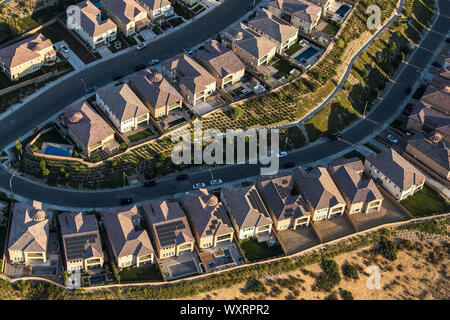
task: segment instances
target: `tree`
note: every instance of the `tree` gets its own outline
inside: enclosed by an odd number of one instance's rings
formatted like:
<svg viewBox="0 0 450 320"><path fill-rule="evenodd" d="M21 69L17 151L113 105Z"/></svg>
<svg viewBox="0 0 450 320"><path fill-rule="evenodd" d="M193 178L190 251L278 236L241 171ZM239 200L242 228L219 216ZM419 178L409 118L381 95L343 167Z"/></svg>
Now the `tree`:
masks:
<svg viewBox="0 0 450 320"><path fill-rule="evenodd" d="M341 37L339 40L338 38L337 45L339 48L344 48L345 44L345 42Z"/></svg>
<svg viewBox="0 0 450 320"><path fill-rule="evenodd" d="M22 154L23 149L22 151L22 149L23 147L19 136L19 138L16 142L16 148L19 154L19 161Z"/></svg>
<svg viewBox="0 0 450 320"><path fill-rule="evenodd" d="M397 258L397 247L395 243L385 237L382 237L380 241L381 251L382 255L387 259L391 261L395 261Z"/></svg>
<svg viewBox="0 0 450 320"><path fill-rule="evenodd" d="M234 107L231 113L231 114L233 120L237 120L241 117L243 112L242 108L238 107Z"/></svg>

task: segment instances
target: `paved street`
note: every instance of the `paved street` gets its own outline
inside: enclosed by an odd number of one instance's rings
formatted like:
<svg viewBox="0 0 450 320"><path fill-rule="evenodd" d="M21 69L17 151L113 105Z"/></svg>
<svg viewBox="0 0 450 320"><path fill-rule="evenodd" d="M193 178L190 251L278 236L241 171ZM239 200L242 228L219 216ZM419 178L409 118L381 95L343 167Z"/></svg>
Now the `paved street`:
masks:
<svg viewBox="0 0 450 320"><path fill-rule="evenodd" d="M172 34L155 42L145 50L132 52L97 65L59 84L0 122L0 144L2 148L28 131L35 125L41 123L83 94L83 86L79 78L83 77L89 86L94 85L100 86L112 81L113 75L119 73L131 73L136 65L153 58L165 59L181 51L183 47L190 47L212 36L245 14L246 9L241 0L228 0L221 6L210 13L195 21L184 32ZM39 200L45 203L60 206L70 206L84 208L117 206L120 198L131 197L137 202L166 196L172 193L178 193L191 190L193 182L203 181L207 183L210 179L210 172L190 173L190 179L179 182L172 178L159 181L157 187L149 188L135 187L122 190L89 192L58 189L39 185L19 177L13 178L13 189L15 193L26 198ZM414 54L394 85L378 107L368 115L368 119L359 122L343 133L343 139L355 145L375 135L381 124L389 122L392 116L400 111L403 103L405 88L414 86L420 76L417 68L423 69L430 63L433 55L448 33L450 25L450 0L438 0L441 14L433 29L426 37L421 48ZM314 164L314 162L345 151L351 147L346 143L325 141L291 153L281 161L281 165L288 162L294 162L298 165L307 164ZM260 169L258 165L219 166L213 171L215 176L229 182L259 175ZM2 169L0 173L0 186L5 190L9 190L10 174Z"/></svg>

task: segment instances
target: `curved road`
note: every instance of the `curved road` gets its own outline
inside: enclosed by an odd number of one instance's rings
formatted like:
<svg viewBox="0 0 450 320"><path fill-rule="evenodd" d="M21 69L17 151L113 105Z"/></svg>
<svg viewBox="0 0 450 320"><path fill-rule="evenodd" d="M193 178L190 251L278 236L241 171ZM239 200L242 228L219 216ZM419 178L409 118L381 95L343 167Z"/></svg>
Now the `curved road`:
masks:
<svg viewBox="0 0 450 320"><path fill-rule="evenodd" d="M35 99L0 122L0 149L30 130L33 126L43 122L83 94L83 86L79 78L83 77L89 85L103 85L111 81L113 76L118 73L132 73L135 65L154 57L164 59L181 51L183 47L200 43L222 30L245 14L246 9L241 0L226 0L224 4L193 23L184 31L173 34L157 41L141 52L135 51L97 65L61 83ZM66 190L40 185L19 177L13 178L13 191L20 196L41 201L55 206L85 208L117 206L120 198L131 197L137 202L167 196L171 194L191 190L192 183L202 181L206 182L210 180L210 172L204 171L190 174L189 180L178 182L172 178L159 181L157 187L148 188L134 187L119 190L87 191ZM389 92L374 111L370 113L367 120L359 122L343 133L342 138L351 143L356 144L375 133L380 126L391 118L393 114L399 112L403 102L405 87L413 87L421 75L417 70L425 68L430 63L434 53L447 36L450 26L450 0L439 0L440 15L432 30L425 38L420 48L413 54ZM350 147L347 143L326 141L289 154L281 163L294 162L298 165L307 164L341 152ZM214 175L223 179L224 183L259 175L259 165L234 165L214 168ZM0 186L5 190L9 190L10 173L2 169L0 173Z"/></svg>

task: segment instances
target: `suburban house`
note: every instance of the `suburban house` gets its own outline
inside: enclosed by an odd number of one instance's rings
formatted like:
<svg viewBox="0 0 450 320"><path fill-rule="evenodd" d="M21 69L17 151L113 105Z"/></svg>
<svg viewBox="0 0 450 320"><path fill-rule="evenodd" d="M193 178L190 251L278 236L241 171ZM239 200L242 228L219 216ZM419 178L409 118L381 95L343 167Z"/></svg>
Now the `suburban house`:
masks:
<svg viewBox="0 0 450 320"><path fill-rule="evenodd" d="M298 29L280 18L274 15L270 12L264 9L261 9L256 12L256 16L248 22L248 26L254 31L272 41L276 44L277 48L277 52L281 54L286 50L290 48L296 42L298 35Z"/></svg>
<svg viewBox="0 0 450 320"><path fill-rule="evenodd" d="M449 57L445 60L443 69L440 70L440 72L436 73L433 78L432 84L436 87L441 90L443 90L447 87L450 86L450 57Z"/></svg>
<svg viewBox="0 0 450 320"><path fill-rule="evenodd" d="M393 197L399 201L404 199L409 196L414 194L422 189L425 182L425 176L417 169L401 156L394 149L390 149L381 153L366 157L364 164L366 173L368 173L372 178L386 189Z"/></svg>
<svg viewBox="0 0 450 320"><path fill-rule="evenodd" d="M253 31L241 23L240 26L228 28L225 32L223 40L226 45L231 48L244 63L250 67L256 70L262 65L268 64L274 57L277 51L277 45L273 42Z"/></svg>
<svg viewBox="0 0 450 320"><path fill-rule="evenodd" d="M149 110L144 104L136 95L129 86L129 85L125 83L120 85L112 87L103 87L97 90L96 95L96 103L106 114L117 129L122 133L123 133L137 129L139 124L144 123L149 124Z"/></svg>
<svg viewBox="0 0 450 320"><path fill-rule="evenodd" d="M150 26L150 19L148 18L147 11L138 3L134 0L100 0L103 8L107 14L117 25L121 31L126 37L131 36Z"/></svg>
<svg viewBox="0 0 450 320"><path fill-rule="evenodd" d="M217 197L209 193L207 189L200 189L183 195L183 200L182 204L188 215L188 219L191 223L192 229L200 249L204 249L214 247L219 243L226 242L232 242L233 238L234 230L228 217L224 207Z"/></svg>
<svg viewBox="0 0 450 320"><path fill-rule="evenodd" d="M347 214L352 214L361 212L365 213L376 212L380 211L384 198L374 182L371 178L364 177L364 163L358 158L347 159L341 158L330 163L328 168L339 190L343 196L346 203Z"/></svg>
<svg viewBox="0 0 450 320"><path fill-rule="evenodd" d="M216 78L217 86L218 88L223 89L228 84L235 84L241 80L245 73L245 66L232 50L224 46L214 39L213 41L208 42L198 49L194 56L200 63L203 66Z"/></svg>
<svg viewBox="0 0 450 320"><path fill-rule="evenodd" d="M328 219L342 215L344 213L346 204L344 199L340 193L329 173L324 167L316 167L308 171L301 167L297 167L294 172L294 177L296 184L296 186L305 199L312 215L312 220L316 221Z"/></svg>
<svg viewBox="0 0 450 320"><path fill-rule="evenodd" d="M450 115L450 94L449 92L445 92L442 90L440 90L433 86L429 86L426 90L424 94L420 100L427 103L432 106L430 107L448 116Z"/></svg>
<svg viewBox="0 0 450 320"><path fill-rule="evenodd" d="M11 81L16 81L22 77L32 73L41 69L44 64L53 63L56 59L56 52L54 49L52 41L46 38L40 33L38 33L23 40L0 49L0 66L2 70Z"/></svg>
<svg viewBox="0 0 450 320"><path fill-rule="evenodd" d="M143 227L137 206L131 204L130 206L114 208L102 212L103 222L112 253L116 264L119 268L133 266L138 267L154 263L154 250L147 232Z"/></svg>
<svg viewBox="0 0 450 320"><path fill-rule="evenodd" d="M163 259L178 256L184 252L192 252L194 249L194 242L195 240L190 229L188 221L179 203L175 202L162 201L160 202L147 203L143 205L145 221L155 244L159 259Z"/></svg>
<svg viewBox="0 0 450 320"><path fill-rule="evenodd" d="M311 2L318 5L318 6L322 7L322 16L326 14L328 12L335 2L335 0L308 0Z"/></svg>
<svg viewBox="0 0 450 320"><path fill-rule="evenodd" d="M308 226L309 224L311 215L304 199L295 189L295 184L292 175L288 174L281 174L271 177L264 177L259 179L257 187L272 219L276 230L279 231L289 229L295 230L300 226Z"/></svg>
<svg viewBox="0 0 450 320"><path fill-rule="evenodd" d="M30 203L17 202L12 205L12 214L8 244L8 250L9 258L11 263L23 263L28 265L36 261L45 263L47 260L47 253L49 230L49 220L47 212L43 210L41 202L34 201Z"/></svg>
<svg viewBox="0 0 450 320"><path fill-rule="evenodd" d="M77 270L87 271L88 269L101 268L104 262L104 257L102 249L101 240L96 217L93 214L89 215L84 215L81 213L66 212L58 215L62 241L63 246L62 246L67 273L70 273Z"/></svg>
<svg viewBox="0 0 450 320"><path fill-rule="evenodd" d="M319 23L320 19L322 15L323 8L321 6L309 1L305 0L275 0L268 3L268 11L269 11L276 16L285 20L294 26L298 28L304 33L310 33L316 28ZM322 1L316 0L317 3Z"/></svg>
<svg viewBox="0 0 450 320"><path fill-rule="evenodd" d="M450 142L439 133L434 131L427 135L424 131L418 131L414 136L409 139L405 150L412 155L412 156L426 165L441 176L450 181Z"/></svg>
<svg viewBox="0 0 450 320"><path fill-rule="evenodd" d="M102 19L101 12L90 0L86 0L76 4L80 10L80 18L79 25L74 30L93 50L104 45L108 45L117 38L117 25L110 19Z"/></svg>
<svg viewBox="0 0 450 320"><path fill-rule="evenodd" d="M82 149L82 153L88 157L90 157L93 151L99 150L110 151L114 150L117 146L114 136L114 131L110 126L99 114L94 111L87 101L82 101L69 106L65 110L62 123L67 127L70 138L75 142L78 147Z"/></svg>
<svg viewBox="0 0 450 320"><path fill-rule="evenodd" d="M148 14L148 15L152 21L165 17L168 17L174 14L174 13L173 9L169 0L137 0L137 1L143 8L147 10Z"/></svg>
<svg viewBox="0 0 450 320"><path fill-rule="evenodd" d="M221 189L221 199L224 205L231 217L232 223L238 235L239 240L256 237L260 242L269 240L273 223L255 186L253 185L248 187L232 186L226 186Z"/></svg>
<svg viewBox="0 0 450 320"><path fill-rule="evenodd" d="M450 124L450 117L442 113L437 111L431 107L431 105L423 101L419 101L415 106L408 117L407 123L406 127L408 131L414 133L420 130L424 130L429 131L435 130L445 135L448 140L450 136L450 132L449 128Z"/></svg>
<svg viewBox="0 0 450 320"><path fill-rule="evenodd" d="M178 83L181 93L188 103L194 106L198 103L204 101L216 91L216 79L209 73L189 55L185 53L182 53L166 61L162 65L162 71L164 76L174 83Z"/></svg>
<svg viewBox="0 0 450 320"><path fill-rule="evenodd" d="M182 102L183 98L179 92L159 73L153 73L148 69L144 70L134 74L128 78L129 82L128 83L130 87L149 110L153 118L157 118L169 115L169 111L182 107Z"/></svg>

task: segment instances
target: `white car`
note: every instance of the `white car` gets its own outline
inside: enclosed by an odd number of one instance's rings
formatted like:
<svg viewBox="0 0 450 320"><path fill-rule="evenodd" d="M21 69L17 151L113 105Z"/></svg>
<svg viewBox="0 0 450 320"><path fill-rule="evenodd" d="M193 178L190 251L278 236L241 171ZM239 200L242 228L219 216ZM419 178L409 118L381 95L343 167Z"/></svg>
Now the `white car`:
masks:
<svg viewBox="0 0 450 320"><path fill-rule="evenodd" d="M387 135L386 139L390 141L391 143L396 144L398 143L398 141L394 136L389 134L390 135Z"/></svg>
<svg viewBox="0 0 450 320"><path fill-rule="evenodd" d="M276 156L279 158L283 158L287 156L287 152L283 151L280 151Z"/></svg>
<svg viewBox="0 0 450 320"><path fill-rule="evenodd" d="M210 185L213 186L222 184L224 182L220 179L214 179L210 181Z"/></svg>
<svg viewBox="0 0 450 320"><path fill-rule="evenodd" d="M141 50L145 48L147 45L145 42L140 43L137 47L137 50Z"/></svg>
<svg viewBox="0 0 450 320"><path fill-rule="evenodd" d="M61 45L60 47L60 51L61 50L66 53L70 52L69 51L69 50L65 45Z"/></svg>
<svg viewBox="0 0 450 320"><path fill-rule="evenodd" d="M248 92L248 90L244 88L244 89L241 90L241 94L247 94Z"/></svg>
<svg viewBox="0 0 450 320"><path fill-rule="evenodd" d="M205 184L200 182L199 183L195 183L193 186L193 188L194 190L202 188L205 188Z"/></svg>

